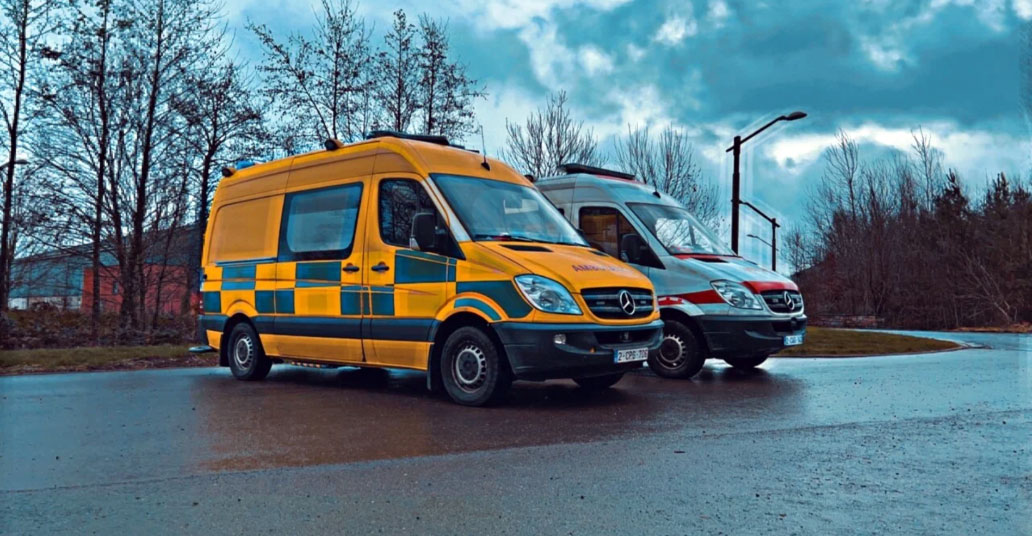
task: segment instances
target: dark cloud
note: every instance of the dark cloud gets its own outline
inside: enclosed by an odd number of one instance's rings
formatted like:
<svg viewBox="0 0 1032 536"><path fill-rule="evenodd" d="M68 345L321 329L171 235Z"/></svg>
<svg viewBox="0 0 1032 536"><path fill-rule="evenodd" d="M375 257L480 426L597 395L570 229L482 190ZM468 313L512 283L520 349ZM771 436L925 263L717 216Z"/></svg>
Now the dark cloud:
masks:
<svg viewBox="0 0 1032 536"><path fill-rule="evenodd" d="M745 132L769 118L794 109L805 109L811 116L750 142L748 194L788 218L801 218L801 197L822 173L818 151L801 143L800 152L775 160L769 148L776 140L795 137L825 140L841 129L863 132L865 153L877 157L897 147L912 127L925 126L945 145L947 162L972 177L1028 165L1028 128L1021 109L1022 82L1019 60L1027 45L1020 35L1027 24L1014 13L1014 2L1001 0L950 1L914 0L825 1L821 2L726 0L726 17L711 18L712 0L678 1L554 0L550 9L538 0L525 8L513 0L504 0L511 13L527 15L506 20L485 4L471 0L436 1L406 0L403 5L413 16L423 10L449 20L455 50L492 96L480 110L481 119L496 132L486 132L489 144L497 145L504 137L501 114L517 120L543 101L550 90L566 88L577 111L599 132L611 137L626 129L625 121L670 122L694 132L696 148L706 155L706 172L726 185L729 169L722 150L735 132ZM297 28L299 19L273 15L275 9L258 4L238 11L275 27ZM378 43L396 5L377 7L366 2L361 10L375 21L375 39ZM679 42L655 40L660 27L675 16L685 21L685 33ZM607 68L590 71L587 60L602 61Z"/></svg>

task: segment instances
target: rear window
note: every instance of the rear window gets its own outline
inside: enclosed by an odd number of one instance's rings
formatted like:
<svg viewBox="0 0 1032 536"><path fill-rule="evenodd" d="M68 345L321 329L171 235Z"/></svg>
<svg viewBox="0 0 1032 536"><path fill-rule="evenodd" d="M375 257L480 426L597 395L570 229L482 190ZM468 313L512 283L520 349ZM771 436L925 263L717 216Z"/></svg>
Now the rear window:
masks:
<svg viewBox="0 0 1032 536"><path fill-rule="evenodd" d="M282 201L282 197L274 196L221 206L213 216L214 220L209 243L208 262L213 263L276 257L276 239L278 234Z"/></svg>

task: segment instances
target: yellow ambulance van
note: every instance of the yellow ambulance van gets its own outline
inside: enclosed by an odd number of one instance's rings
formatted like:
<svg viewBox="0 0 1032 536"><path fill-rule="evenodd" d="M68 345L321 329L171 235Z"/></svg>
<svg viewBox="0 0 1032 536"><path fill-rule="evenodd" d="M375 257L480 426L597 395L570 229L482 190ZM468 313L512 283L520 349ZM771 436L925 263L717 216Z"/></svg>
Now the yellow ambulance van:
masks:
<svg viewBox="0 0 1032 536"><path fill-rule="evenodd" d="M218 351L220 365L229 367L239 380L264 379L274 362L321 367L345 366L402 368L426 371L428 388L443 388L456 403L478 406L502 400L512 381L572 378L584 388L606 388L617 382L627 370L639 367L661 343L662 324L650 279L624 263L591 247L529 181L501 162L449 144L444 137L375 132L365 141L347 145L329 139L324 150L259 164L226 169L214 196L203 252L201 346L194 351Z"/></svg>

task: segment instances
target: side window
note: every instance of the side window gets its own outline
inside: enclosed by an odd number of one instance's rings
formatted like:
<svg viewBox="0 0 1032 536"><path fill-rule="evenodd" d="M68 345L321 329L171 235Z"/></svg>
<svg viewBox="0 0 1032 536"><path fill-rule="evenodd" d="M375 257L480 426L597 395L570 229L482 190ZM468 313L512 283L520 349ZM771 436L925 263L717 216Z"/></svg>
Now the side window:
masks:
<svg viewBox="0 0 1032 536"><path fill-rule="evenodd" d="M353 244L362 191L361 183L332 187L287 194L284 205L284 222L281 229L279 259L284 260L313 260L342 259L350 256Z"/></svg>
<svg viewBox="0 0 1032 536"><path fill-rule="evenodd" d="M387 244L406 248L415 247L411 242L413 216L419 213L430 213L437 214L436 208L423 186L413 179L391 179L379 181L379 223L382 240Z"/></svg>
<svg viewBox="0 0 1032 536"><path fill-rule="evenodd" d="M605 207L582 207L579 212L580 220L580 227L583 231L590 245L603 251L612 256L626 261L625 256L621 255L620 238L626 234L637 234L635 230L623 215L616 209Z"/></svg>

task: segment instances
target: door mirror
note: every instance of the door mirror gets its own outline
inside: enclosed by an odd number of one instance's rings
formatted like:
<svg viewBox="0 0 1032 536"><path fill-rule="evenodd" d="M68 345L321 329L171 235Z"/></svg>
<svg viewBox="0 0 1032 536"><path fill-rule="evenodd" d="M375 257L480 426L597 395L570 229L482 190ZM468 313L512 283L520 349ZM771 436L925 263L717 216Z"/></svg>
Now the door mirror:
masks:
<svg viewBox="0 0 1032 536"><path fill-rule="evenodd" d="M648 259L649 253L648 247L644 240L637 234L633 233L629 233L622 236L620 242L620 249L622 254L625 258L625 262L636 264L646 264Z"/></svg>
<svg viewBox="0 0 1032 536"><path fill-rule="evenodd" d="M432 251L436 249L437 243L437 219L435 214L426 212L414 214L412 224L412 238L419 250L424 251Z"/></svg>

